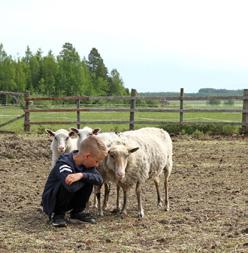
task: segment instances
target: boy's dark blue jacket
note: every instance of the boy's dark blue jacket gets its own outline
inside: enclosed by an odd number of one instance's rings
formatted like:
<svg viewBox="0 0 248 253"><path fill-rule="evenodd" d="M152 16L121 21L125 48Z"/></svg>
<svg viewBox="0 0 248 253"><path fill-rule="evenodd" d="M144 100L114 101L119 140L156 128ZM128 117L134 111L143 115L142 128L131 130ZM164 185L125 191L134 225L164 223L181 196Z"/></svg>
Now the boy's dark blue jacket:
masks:
<svg viewBox="0 0 248 253"><path fill-rule="evenodd" d="M67 190L71 192L75 192L82 188L86 184L100 185L104 182L99 172L94 168L87 169L83 166L77 167L73 159L73 155L79 151L74 151L74 152L61 155L54 166L49 175L42 195L42 199L43 211L50 216L53 212L55 207L57 191L62 184ZM65 184L65 179L68 174L75 173L79 172L84 172L84 178L70 185Z"/></svg>

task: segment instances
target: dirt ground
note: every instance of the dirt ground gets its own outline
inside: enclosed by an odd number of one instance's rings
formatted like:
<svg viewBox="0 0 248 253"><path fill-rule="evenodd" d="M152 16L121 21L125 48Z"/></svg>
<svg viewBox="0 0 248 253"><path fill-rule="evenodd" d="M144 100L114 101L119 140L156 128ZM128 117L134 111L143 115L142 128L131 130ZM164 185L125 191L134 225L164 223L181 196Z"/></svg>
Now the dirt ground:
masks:
<svg viewBox="0 0 248 253"><path fill-rule="evenodd" d="M154 183L148 181L144 188L144 202L145 216L142 221L137 218L137 205L134 190L131 191L128 206L128 216L124 218L111 212L111 206L114 207L115 199L115 186L112 187L110 202L110 209L105 212L105 217L99 217L97 225L75 224L70 224L65 228L54 228L49 225L47 217L39 209L42 191L49 171L50 159L49 141L46 136L22 135L12 135L0 134L0 253L12 252L101 252L241 252L248 252L248 138L237 137L221 138L208 138L198 140L187 137L174 137L174 165L172 174L170 178L170 202L171 210L167 212L157 208ZM92 209L93 214L97 211Z"/></svg>

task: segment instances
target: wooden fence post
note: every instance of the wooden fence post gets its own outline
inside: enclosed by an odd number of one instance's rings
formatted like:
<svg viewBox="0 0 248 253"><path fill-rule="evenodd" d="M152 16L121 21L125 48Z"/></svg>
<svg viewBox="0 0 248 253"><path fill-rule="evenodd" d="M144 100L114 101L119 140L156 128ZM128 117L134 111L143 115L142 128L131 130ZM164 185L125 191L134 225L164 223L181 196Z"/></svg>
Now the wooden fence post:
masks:
<svg viewBox="0 0 248 253"><path fill-rule="evenodd" d="M80 129L80 111L78 110L77 113L77 128ZM77 109L79 109L80 109L80 99L78 99L77 102Z"/></svg>
<svg viewBox="0 0 248 253"><path fill-rule="evenodd" d="M29 99L28 101L29 96L29 92L25 92L24 97L25 104L24 107L25 111L24 114L25 112L24 119L24 130L25 132L29 132L30 130L30 113L25 110L29 110Z"/></svg>
<svg viewBox="0 0 248 253"><path fill-rule="evenodd" d="M130 108L130 117L129 130L133 130L134 128L135 112L136 105L136 101L137 91L134 89L132 89L131 92Z"/></svg>
<svg viewBox="0 0 248 253"><path fill-rule="evenodd" d="M180 113L179 124L182 125L183 123L183 110L182 112L183 108L183 100L184 92L184 88L181 88L180 91Z"/></svg>
<svg viewBox="0 0 248 253"><path fill-rule="evenodd" d="M7 98L8 95L6 93L5 98L4 105L7 106L8 100L8 96Z"/></svg>
<svg viewBox="0 0 248 253"><path fill-rule="evenodd" d="M248 97L247 99L248 95L248 89L244 89L243 94L243 96L247 97L243 99L243 110L246 112L242 112L242 133L243 133L247 134L248 132Z"/></svg>

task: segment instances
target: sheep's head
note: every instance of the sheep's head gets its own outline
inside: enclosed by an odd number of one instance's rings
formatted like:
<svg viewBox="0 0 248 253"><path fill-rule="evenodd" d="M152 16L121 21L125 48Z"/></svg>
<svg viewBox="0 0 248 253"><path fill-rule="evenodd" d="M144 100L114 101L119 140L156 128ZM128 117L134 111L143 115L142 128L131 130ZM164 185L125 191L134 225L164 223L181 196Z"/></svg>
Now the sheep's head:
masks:
<svg viewBox="0 0 248 253"><path fill-rule="evenodd" d="M57 153L58 152L62 154L65 152L70 140L71 135L68 131L64 129L60 129L55 132L49 129L46 129L46 131L51 138L52 138L55 149L57 149Z"/></svg>
<svg viewBox="0 0 248 253"><path fill-rule="evenodd" d="M109 149L107 158L106 163L107 167L114 172L117 181L123 182L125 178L126 169L128 162L130 154L134 153L135 152L140 148L138 147L129 147L123 144L116 144L118 145L114 145Z"/></svg>
<svg viewBox="0 0 248 253"><path fill-rule="evenodd" d="M101 128L100 130L99 128L93 129L89 127L85 127L81 129L74 128L70 128L70 133L72 137L77 138L78 138L78 149L79 147L81 142L88 137L88 136L93 134L96 135L100 132Z"/></svg>

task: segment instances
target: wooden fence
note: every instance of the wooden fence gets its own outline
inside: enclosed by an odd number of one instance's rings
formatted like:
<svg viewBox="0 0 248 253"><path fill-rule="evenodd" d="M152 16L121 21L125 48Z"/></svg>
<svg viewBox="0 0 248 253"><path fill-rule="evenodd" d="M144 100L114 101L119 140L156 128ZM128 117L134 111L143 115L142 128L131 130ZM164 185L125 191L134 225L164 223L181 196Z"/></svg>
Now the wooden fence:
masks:
<svg viewBox="0 0 248 253"><path fill-rule="evenodd" d="M79 129L81 124L129 124L129 129L134 129L135 124L154 124L175 123L177 122L163 121L147 121L135 120L135 112L170 112L179 113L179 125L199 123L204 124L216 123L236 125L242 126L243 132L248 133L248 89L244 90L243 96L184 96L184 89L182 88L179 96L170 96L166 97L162 96L138 96L136 90L132 89L131 96L107 96L95 97L81 96L59 97L30 97L28 92L25 95L25 106L24 110L25 114L24 119L24 131L30 131L31 125L66 124L75 124ZM184 115L189 112L219 112L242 113L242 122L194 122L184 121ZM243 100L243 109L184 109L184 101L188 101L213 100ZM80 116L81 112L111 112L129 112L130 114L129 120L121 121L81 121ZM30 113L36 113L39 112L76 112L76 121L30 121ZM94 108L80 107L80 101L103 100L129 100L130 108ZM71 100L76 102L76 108L66 109L30 109L30 102L33 101L67 101ZM138 108L136 105L138 100L178 101L181 103L180 104L178 109L168 108Z"/></svg>
<svg viewBox="0 0 248 253"><path fill-rule="evenodd" d="M24 96L24 93L18 92L14 92L0 91L0 96L4 98L4 103L1 104L4 104L6 107L7 105L8 96L14 98L14 101L15 99L16 103L19 103L20 102L20 98ZM25 117L25 113L21 114L23 115L19 115L7 121L0 124L0 128L5 126L18 120Z"/></svg>

